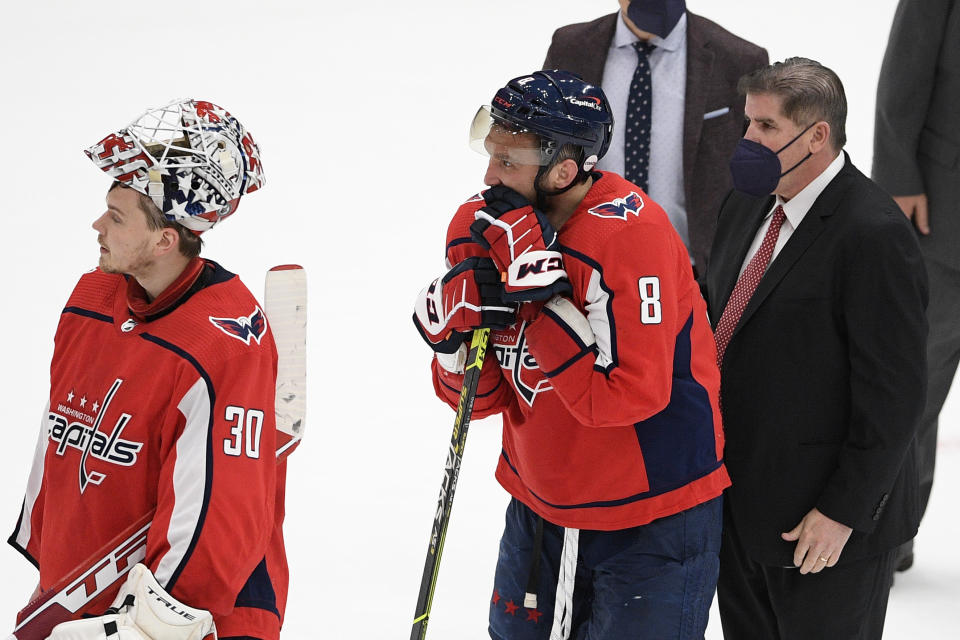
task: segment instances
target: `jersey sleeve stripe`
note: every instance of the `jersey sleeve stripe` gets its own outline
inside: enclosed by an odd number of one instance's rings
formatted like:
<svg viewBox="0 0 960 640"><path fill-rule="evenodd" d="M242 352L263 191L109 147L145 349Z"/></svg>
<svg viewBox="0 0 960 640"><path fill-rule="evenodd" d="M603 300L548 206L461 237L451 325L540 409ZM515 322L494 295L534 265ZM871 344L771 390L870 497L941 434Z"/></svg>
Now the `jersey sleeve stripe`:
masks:
<svg viewBox="0 0 960 640"><path fill-rule="evenodd" d="M576 350L568 359L553 370L543 371L543 373L548 379L559 375L577 362L586 355L591 354L596 355L597 351L594 344L587 345L575 331L563 320L556 313L545 307L542 312L544 315L557 324L571 340L575 344Z"/></svg>
<svg viewBox="0 0 960 640"><path fill-rule="evenodd" d="M174 472L174 490L176 499L167 534L170 549L161 559L155 576L168 592L172 589L188 562L197 543L204 524L210 499L213 477L213 449L212 445L215 399L215 393L211 379L194 357L179 347L145 332L141 337L175 353L191 363L200 376L178 405L186 420L184 430L177 444L177 460Z"/></svg>
<svg viewBox="0 0 960 640"><path fill-rule="evenodd" d="M17 540L17 534L24 516L24 511L21 511L20 518L19 518L13 534L8 538L8 542L11 546L28 560L33 566L39 570L39 562L27 551L25 547L19 544Z"/></svg>
<svg viewBox="0 0 960 640"><path fill-rule="evenodd" d="M28 480L21 515L16 528L10 542L32 561L36 565L36 561L31 558L26 550L32 536L32 518L33 508L41 490L46 450L48 442L48 417L50 405L48 400L43 412L31 470Z"/></svg>
<svg viewBox="0 0 960 640"><path fill-rule="evenodd" d="M199 378L181 400L177 407L186 419L183 431L176 444L176 459L173 476L174 503L166 536L170 548L158 562L156 577L169 590L194 545L196 537L202 526L207 503L208 471L204 459L209 448L208 428L212 407L206 384Z"/></svg>
<svg viewBox="0 0 960 640"><path fill-rule="evenodd" d="M597 357L595 368L609 374L617 365L616 331L613 313L613 292L604 284L602 274L596 266L591 274L584 302L587 318L596 338Z"/></svg>
<svg viewBox="0 0 960 640"><path fill-rule="evenodd" d="M464 237L456 238L447 243L446 250L449 254L450 249L456 246L464 244L473 243L474 241L470 236Z"/></svg>

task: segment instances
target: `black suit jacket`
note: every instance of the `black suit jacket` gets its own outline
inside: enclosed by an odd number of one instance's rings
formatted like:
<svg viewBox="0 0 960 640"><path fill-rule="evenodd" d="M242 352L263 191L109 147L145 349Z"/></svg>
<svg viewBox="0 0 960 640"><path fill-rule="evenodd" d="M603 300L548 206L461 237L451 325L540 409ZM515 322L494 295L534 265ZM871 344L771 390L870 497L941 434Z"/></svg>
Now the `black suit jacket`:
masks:
<svg viewBox="0 0 960 640"><path fill-rule="evenodd" d="M855 168L845 156L846 164L822 193L764 275L732 335L721 370L721 394L726 440L725 459L733 484L726 495L733 519L752 559L771 566L791 566L795 543L784 542L779 535L794 528L812 507L855 529L839 561L846 562L894 548L915 535L919 519L915 462L908 453L924 401L927 284L919 249L911 226L890 197ZM721 208L712 256L705 278L710 318L715 328L737 279L745 255L774 199L731 192Z"/></svg>
<svg viewBox="0 0 960 640"><path fill-rule="evenodd" d="M736 36L706 18L687 12L687 67L683 143L683 180L686 203L691 256L700 269L706 264L714 232L719 204L732 185L728 164L733 151L744 130L744 97L738 94L736 87L741 76L769 63L766 50ZM555 32L544 63L544 69L561 69L575 72L588 82L601 86L608 51L615 33L619 12L585 23L566 25ZM703 115L729 106L730 111L721 116L705 120Z"/></svg>
<svg viewBox="0 0 960 640"><path fill-rule="evenodd" d="M960 269L960 177L960 30L960 0L901 0L896 12L878 83L874 148L873 178L894 196L927 193L931 228L930 235L918 237L925 256L956 269Z"/></svg>

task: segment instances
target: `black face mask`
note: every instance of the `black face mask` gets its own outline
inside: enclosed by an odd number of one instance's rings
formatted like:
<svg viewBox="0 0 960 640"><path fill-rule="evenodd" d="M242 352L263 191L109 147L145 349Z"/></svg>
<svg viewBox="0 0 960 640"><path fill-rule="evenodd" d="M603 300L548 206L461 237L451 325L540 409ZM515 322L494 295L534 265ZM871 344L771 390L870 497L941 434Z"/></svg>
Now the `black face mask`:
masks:
<svg viewBox="0 0 960 640"><path fill-rule="evenodd" d="M631 0L627 9L627 15L639 29L664 38L669 34L685 12L685 0Z"/></svg>
<svg viewBox="0 0 960 640"><path fill-rule="evenodd" d="M734 188L749 195L758 196L771 195L776 188L781 178L793 171L811 157L812 153L808 153L805 157L788 170L781 173L782 168L778 154L791 145L812 127L816 122L809 125L785 145L775 152L759 143L744 138L739 141L730 163L730 168L733 180Z"/></svg>

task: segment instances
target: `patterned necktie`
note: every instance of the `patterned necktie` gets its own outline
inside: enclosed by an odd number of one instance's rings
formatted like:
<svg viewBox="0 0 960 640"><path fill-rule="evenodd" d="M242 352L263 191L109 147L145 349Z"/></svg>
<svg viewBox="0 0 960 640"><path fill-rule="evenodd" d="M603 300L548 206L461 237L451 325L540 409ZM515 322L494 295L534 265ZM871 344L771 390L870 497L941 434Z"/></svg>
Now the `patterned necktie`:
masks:
<svg viewBox="0 0 960 640"><path fill-rule="evenodd" d="M633 44L638 56L638 61L631 84L626 112L625 144L624 151L625 158L624 177L645 191L648 189L648 176L652 114L651 70L649 56L656 46L643 41L638 41Z"/></svg>
<svg viewBox="0 0 960 640"><path fill-rule="evenodd" d="M767 268L771 259L782 225L786 217L782 206L777 205L768 229L757 252L750 261L738 280L723 311L714 333L718 352L717 360L718 365L722 365L724 354L728 344L744 310L747 305Z"/></svg>

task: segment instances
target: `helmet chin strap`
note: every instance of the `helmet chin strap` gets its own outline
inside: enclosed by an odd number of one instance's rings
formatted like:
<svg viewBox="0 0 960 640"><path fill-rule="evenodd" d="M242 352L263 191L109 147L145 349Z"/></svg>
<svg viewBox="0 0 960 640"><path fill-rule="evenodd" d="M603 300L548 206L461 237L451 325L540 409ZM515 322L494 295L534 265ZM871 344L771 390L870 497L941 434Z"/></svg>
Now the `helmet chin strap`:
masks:
<svg viewBox="0 0 960 640"><path fill-rule="evenodd" d="M579 178L585 173L590 173L583 170L582 163L583 149L578 152L581 157L578 163L578 174L568 185L558 190L548 191L541 187L541 181L552 168L558 164L557 159L559 156L554 157L548 164L540 167L534 181L534 187L536 194L536 199L535 206L540 210L545 212L547 198L559 195L566 192L579 183Z"/></svg>

